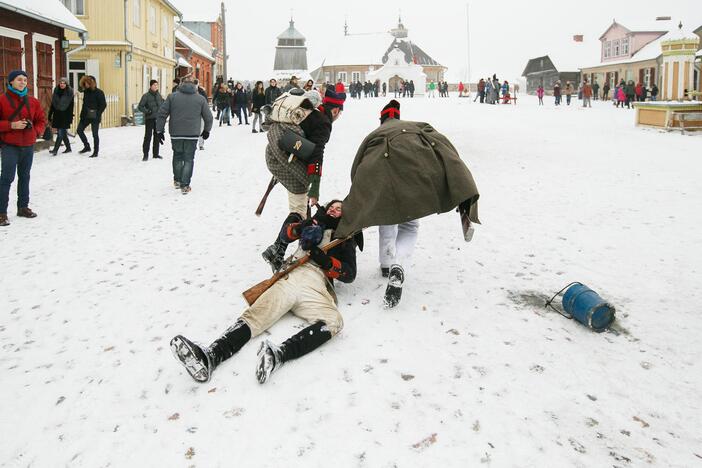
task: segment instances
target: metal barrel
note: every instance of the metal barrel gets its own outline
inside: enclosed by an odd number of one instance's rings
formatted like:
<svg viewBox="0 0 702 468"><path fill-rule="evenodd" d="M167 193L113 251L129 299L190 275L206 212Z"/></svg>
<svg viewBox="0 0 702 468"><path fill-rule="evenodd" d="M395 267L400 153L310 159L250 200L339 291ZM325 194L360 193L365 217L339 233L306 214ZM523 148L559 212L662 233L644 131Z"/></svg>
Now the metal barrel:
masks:
<svg viewBox="0 0 702 468"><path fill-rule="evenodd" d="M607 302L594 291L581 283L577 283L568 288L563 297L562 302L564 310L580 323L596 331L603 331L615 320L615 308Z"/></svg>

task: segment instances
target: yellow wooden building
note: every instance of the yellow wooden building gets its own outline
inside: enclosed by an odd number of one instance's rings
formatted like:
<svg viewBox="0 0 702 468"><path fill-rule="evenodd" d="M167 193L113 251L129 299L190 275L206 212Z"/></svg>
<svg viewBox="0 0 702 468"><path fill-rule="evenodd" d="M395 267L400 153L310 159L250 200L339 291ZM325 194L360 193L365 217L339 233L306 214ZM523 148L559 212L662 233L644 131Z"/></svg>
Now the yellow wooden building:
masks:
<svg viewBox="0 0 702 468"><path fill-rule="evenodd" d="M87 41L80 38L75 34L67 32L71 47L68 53L68 77L71 85L75 90L82 75L95 75L99 88L104 91L108 101L108 121L103 120L103 126L108 127L120 125L133 115L133 108L148 89L150 79L159 80L161 93L165 96L170 92L176 63L175 56L174 22L176 17L183 18L180 12L169 0L61 0L87 28Z"/></svg>

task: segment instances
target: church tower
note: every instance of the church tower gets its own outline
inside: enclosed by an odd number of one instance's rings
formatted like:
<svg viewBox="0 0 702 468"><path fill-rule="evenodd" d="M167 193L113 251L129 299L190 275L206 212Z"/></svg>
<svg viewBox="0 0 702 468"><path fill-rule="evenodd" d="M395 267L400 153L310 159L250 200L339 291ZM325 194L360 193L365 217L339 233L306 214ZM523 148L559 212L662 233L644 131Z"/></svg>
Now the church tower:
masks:
<svg viewBox="0 0 702 468"><path fill-rule="evenodd" d="M306 38L294 27L294 21L291 17L288 28L277 37L277 42L275 59L274 64L274 71L306 71L308 67L307 64L307 57Z"/></svg>

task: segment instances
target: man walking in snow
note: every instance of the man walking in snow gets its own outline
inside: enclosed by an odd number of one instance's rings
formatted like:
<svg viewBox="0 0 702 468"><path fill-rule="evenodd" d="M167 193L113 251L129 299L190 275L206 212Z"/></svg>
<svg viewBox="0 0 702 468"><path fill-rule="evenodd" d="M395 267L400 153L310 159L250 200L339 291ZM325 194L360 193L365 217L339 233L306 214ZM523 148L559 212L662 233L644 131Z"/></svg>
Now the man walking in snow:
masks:
<svg viewBox="0 0 702 468"><path fill-rule="evenodd" d="M176 92L169 95L159 110L156 126L160 144L165 141L165 127L166 121L170 116L169 125L169 133L173 150L173 176L175 188L186 194L191 191L190 184L194 166L194 157L199 136L206 140L209 136L213 121L213 116L206 99L198 94L196 87L189 78L184 78ZM204 130L200 131L203 119L204 121Z"/></svg>
<svg viewBox="0 0 702 468"><path fill-rule="evenodd" d="M356 242L353 236L325 253L321 248L332 239L342 213L342 201L334 200L318 211L312 219L304 222L293 216L289 216L278 235L287 243L299 240L299 246L294 257L299 258L309 254L310 261L295 269L264 292L239 318L236 322L208 347L197 344L181 335L174 337L170 342L173 353L193 379L201 383L209 381L215 368L238 352L250 339L266 331L289 311L311 324L278 346L266 338L258 350L256 372L257 381L262 384L285 363L311 352L340 332L343 326L343 319L338 310L333 284L334 279L347 283L353 282L356 274Z"/></svg>
<svg viewBox="0 0 702 468"><path fill-rule="evenodd" d="M153 146L152 153L154 159L161 159L159 152L160 145L158 135L156 129L156 120L160 107L164 101L158 90L158 81L151 79L149 90L142 97L137 108L145 115L145 131L142 148L143 152L143 161L148 161L149 149L153 137Z"/></svg>

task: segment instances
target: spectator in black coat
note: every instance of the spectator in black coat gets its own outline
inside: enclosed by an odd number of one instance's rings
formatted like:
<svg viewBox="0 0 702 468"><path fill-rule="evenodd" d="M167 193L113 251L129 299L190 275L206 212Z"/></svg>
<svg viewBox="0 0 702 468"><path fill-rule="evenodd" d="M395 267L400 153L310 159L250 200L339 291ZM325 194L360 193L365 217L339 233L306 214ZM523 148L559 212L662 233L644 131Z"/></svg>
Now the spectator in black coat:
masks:
<svg viewBox="0 0 702 468"><path fill-rule="evenodd" d="M72 88L70 87L66 78L60 78L58 85L54 90L48 117L52 127L57 129L57 136L54 148L50 152L54 157L57 153L62 141L66 147L63 153L71 153L71 146L68 138L67 129L71 126L74 115L74 93Z"/></svg>
<svg viewBox="0 0 702 468"><path fill-rule="evenodd" d="M254 89L252 93L252 104L253 124L252 133L264 132L263 131L261 126L262 122L261 108L266 104L266 98L264 89L262 81L257 81ZM256 130L256 125L258 121L259 131Z"/></svg>
<svg viewBox="0 0 702 468"><path fill-rule="evenodd" d="M101 117L107 106L105 96L102 90L98 88L94 77L87 75L82 77L79 83L84 92L83 104L80 115L80 120L77 129L77 133L85 147L79 153L86 153L93 151L90 157L97 157L99 153L99 126L101 122ZM92 150L84 132L85 128L90 124L93 138L93 146Z"/></svg>
<svg viewBox="0 0 702 468"><path fill-rule="evenodd" d="M277 85L277 80L271 79L269 82L269 87L265 91L265 104L270 105L283 93L281 89Z"/></svg>
<svg viewBox="0 0 702 468"><path fill-rule="evenodd" d="M242 83L238 82L235 86L232 101L232 107L235 113L239 120L239 125L243 124L242 123L242 111L243 109L243 114L246 125L249 125L248 119L247 106L248 97L247 93L243 87Z"/></svg>

